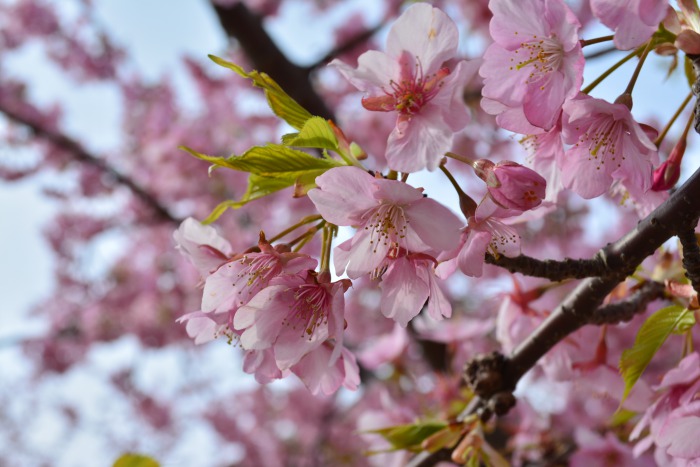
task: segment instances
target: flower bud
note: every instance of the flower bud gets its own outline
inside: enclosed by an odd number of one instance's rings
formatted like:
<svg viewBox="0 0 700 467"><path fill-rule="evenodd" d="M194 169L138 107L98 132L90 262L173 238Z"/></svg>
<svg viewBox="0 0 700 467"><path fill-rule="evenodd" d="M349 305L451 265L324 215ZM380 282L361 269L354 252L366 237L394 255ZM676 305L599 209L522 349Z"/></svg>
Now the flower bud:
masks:
<svg viewBox="0 0 700 467"><path fill-rule="evenodd" d="M686 141L683 137L674 147L668 159L661 164L653 173L653 180L651 190L656 191L666 191L673 187L677 182L680 176L680 171L681 163L686 147Z"/></svg>
<svg viewBox="0 0 700 467"><path fill-rule="evenodd" d="M474 168L477 175L487 183L489 193L496 202L504 208L525 211L537 207L545 196L546 186L546 180L531 169L511 161L506 161L495 164L486 160L479 160L474 163Z"/></svg>

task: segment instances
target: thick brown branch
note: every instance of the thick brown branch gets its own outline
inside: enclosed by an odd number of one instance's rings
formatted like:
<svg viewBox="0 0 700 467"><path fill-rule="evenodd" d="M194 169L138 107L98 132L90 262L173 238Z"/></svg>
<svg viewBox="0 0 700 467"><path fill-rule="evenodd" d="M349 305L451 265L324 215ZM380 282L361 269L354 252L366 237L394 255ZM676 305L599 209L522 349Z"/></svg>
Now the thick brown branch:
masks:
<svg viewBox="0 0 700 467"><path fill-rule="evenodd" d="M9 107L0 103L0 112L7 116L12 122L25 126L36 136L51 143L60 149L72 155L75 160L95 167L104 173L116 183L125 186L145 204L153 210L158 219L180 224L181 219L177 219L151 194L129 177L116 170L106 161L88 152L81 144L69 137L47 128Z"/></svg>
<svg viewBox="0 0 700 467"><path fill-rule="evenodd" d="M469 413L482 413L490 409L492 398L502 396L504 392L513 391L520 378L530 369L553 347L567 336L587 324L595 323L606 309L601 305L606 296L644 260L668 239L686 230L697 221L700 211L700 169L667 200L642 221L630 232L616 242L607 246L602 250L608 258L616 258L616 264L612 265L607 261L612 273L603 278L597 277L583 280L529 337L517 347L511 356L505 359L498 355L483 356L469 371L475 381L487 381L494 384L481 384L478 402L470 405ZM434 465L436 461L433 455L420 454L411 465ZM653 296L653 290L645 299ZM498 375L488 373L497 371Z"/></svg>
<svg viewBox="0 0 700 467"><path fill-rule="evenodd" d="M553 281L559 281L567 279L580 279L597 276L604 276L612 272L607 263L603 254L601 252L592 259L575 259L567 258L561 261L551 260L542 260L522 255L515 257L507 257L503 255L496 257L487 252L484 262L501 267L512 273L518 272L528 276L540 277L549 279Z"/></svg>
<svg viewBox="0 0 700 467"><path fill-rule="evenodd" d="M627 298L618 302L599 307L592 315L587 324L603 325L601 324L616 324L629 321L637 314L645 311L648 304L655 300L663 297L665 290L664 284L656 281L648 281L641 285L640 288Z"/></svg>
<svg viewBox="0 0 700 467"><path fill-rule="evenodd" d="M696 293L700 294L700 248L698 245L698 239L695 233L695 223L694 225L683 230L678 233L678 237L681 242L683 249L683 265L686 271L686 276L690 281Z"/></svg>
<svg viewBox="0 0 700 467"><path fill-rule="evenodd" d="M607 295L645 259L667 240L676 234L677 229L683 228L691 223L700 213L700 171L696 171L691 178L666 201L637 225L635 229L613 244L609 245L605 248L611 257L620 257L621 267L615 269L615 273L605 278L591 278L583 281L557 308L528 339L517 348L507 362L504 381L506 389L514 389L516 383L524 373L534 366L539 359L567 335L588 323Z"/></svg>
<svg viewBox="0 0 700 467"><path fill-rule="evenodd" d="M213 6L223 28L229 36L236 39L247 56L251 61L255 69L269 74L287 93L312 114L334 120L333 114L313 88L310 78L310 70L291 63L273 41L263 26L263 19L248 9L244 3L240 2L229 6L214 4Z"/></svg>

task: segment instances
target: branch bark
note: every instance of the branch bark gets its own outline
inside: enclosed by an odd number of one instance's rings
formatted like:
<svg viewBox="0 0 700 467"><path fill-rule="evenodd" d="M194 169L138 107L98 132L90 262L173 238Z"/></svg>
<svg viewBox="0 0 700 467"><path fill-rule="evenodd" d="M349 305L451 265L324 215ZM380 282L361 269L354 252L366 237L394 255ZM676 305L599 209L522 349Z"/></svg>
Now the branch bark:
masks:
<svg viewBox="0 0 700 467"><path fill-rule="evenodd" d="M600 307L605 297L641 263L668 239L687 231L689 225L695 225L700 214L700 170L697 170L684 185L625 236L601 250L616 263L611 269L611 273L604 277L594 277L583 280L531 335L517 347L509 358L498 354L477 357L466 369L476 379L471 386L478 386L477 395L463 415L477 413L484 418L492 413L491 399L500 398L504 392L512 392L520 378L530 369L553 347L568 335L587 324L595 324L608 307ZM410 462L411 467L433 465L443 459L448 448L434 453L420 453ZM650 285L649 295L644 294L640 302L652 298L656 292Z"/></svg>
<svg viewBox="0 0 700 467"><path fill-rule="evenodd" d="M58 133L45 127L39 123L0 101L0 112L13 122L26 127L36 136L53 144L58 148L71 154L77 161L94 166L104 173L116 183L126 187L147 206L152 209L157 218L161 220L178 224L182 221L171 214L166 207L162 204L150 193L128 176L118 171L105 160L92 154L75 140L63 134Z"/></svg>
<svg viewBox="0 0 700 467"><path fill-rule="evenodd" d="M327 119L335 120L333 113L313 88L311 81L311 70L294 64L286 57L273 41L263 26L263 18L252 12L242 1L228 6L213 4L214 9L225 32L237 41L256 69L270 75L288 94L313 115L320 116Z"/></svg>

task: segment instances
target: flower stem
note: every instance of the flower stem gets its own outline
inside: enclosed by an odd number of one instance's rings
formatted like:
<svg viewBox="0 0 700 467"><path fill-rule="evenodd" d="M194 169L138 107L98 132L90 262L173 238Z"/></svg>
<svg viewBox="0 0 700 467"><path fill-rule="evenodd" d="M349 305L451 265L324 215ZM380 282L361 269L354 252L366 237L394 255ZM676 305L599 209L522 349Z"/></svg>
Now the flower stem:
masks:
<svg viewBox="0 0 700 467"><path fill-rule="evenodd" d="M332 239L335 235L337 231L337 226L330 224L326 224L323 228L323 235L321 252L320 259L320 273L329 272L330 258L331 255Z"/></svg>
<svg viewBox="0 0 700 467"><path fill-rule="evenodd" d="M693 95L691 91L676 111L661 133L654 142L657 147L659 147L663 141L670 129L687 105L690 101ZM687 125L684 134L687 135L689 125ZM691 117L691 123L692 121L692 115Z"/></svg>
<svg viewBox="0 0 700 467"><path fill-rule="evenodd" d="M587 87L582 90L582 93L588 94L601 82L616 70L625 63L643 51L642 46L630 53L608 69L600 75L597 79L590 83Z"/></svg>
<svg viewBox="0 0 700 467"><path fill-rule="evenodd" d="M463 155L454 153L452 152L448 152L444 155L450 158L454 159L469 165L472 167L475 161Z"/></svg>
<svg viewBox="0 0 700 467"><path fill-rule="evenodd" d="M440 165L441 170L446 176L449 180L460 197L462 196L466 196L466 195L459 185L455 178L454 177L444 165ZM452 153L447 153L450 154Z"/></svg>
<svg viewBox="0 0 700 467"><path fill-rule="evenodd" d="M302 226L323 218L321 215L312 215L303 218L297 223L289 227L268 240L271 243L285 236L298 228Z"/></svg>
<svg viewBox="0 0 700 467"><path fill-rule="evenodd" d="M636 67L624 94L629 94L631 95L642 67L649 53L652 48L653 41L651 40L647 42L647 43Z"/></svg>
<svg viewBox="0 0 700 467"><path fill-rule="evenodd" d="M307 242L311 240L316 233L326 224L325 219L318 224L310 228L305 232L300 235L287 243L290 247L296 245L293 251L299 251Z"/></svg>
<svg viewBox="0 0 700 467"><path fill-rule="evenodd" d="M600 43L609 41L614 39L614 35L606 35L608 36L604 36L592 39L586 40L582 40L580 41L581 45L581 47L586 47L586 46Z"/></svg>

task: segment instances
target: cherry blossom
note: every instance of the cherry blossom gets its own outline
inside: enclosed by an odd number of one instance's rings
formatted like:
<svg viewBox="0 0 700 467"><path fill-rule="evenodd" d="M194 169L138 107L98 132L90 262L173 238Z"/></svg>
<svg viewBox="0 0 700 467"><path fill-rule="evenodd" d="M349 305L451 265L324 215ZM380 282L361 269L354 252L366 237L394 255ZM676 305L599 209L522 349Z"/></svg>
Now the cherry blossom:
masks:
<svg viewBox="0 0 700 467"><path fill-rule="evenodd" d="M308 353L315 350L329 338L335 339L335 348L329 364L333 364L340 355L342 347L344 320L344 294L350 284L346 279L331 284L327 273L318 274L308 271L303 275L289 275L277 276L270 281L270 285L262 290L236 312L233 323L236 330L243 331L240 337L240 345L247 350L257 350L273 348L277 365L280 370L286 370L296 364Z"/></svg>
<svg viewBox="0 0 700 467"><path fill-rule="evenodd" d="M660 23L664 18L669 8L668 0L634 0L623 2L612 0L591 0L591 8L594 14L602 23L615 31L614 42L616 47L622 50L631 49L645 43L658 28Z"/></svg>
<svg viewBox="0 0 700 467"><path fill-rule="evenodd" d="M599 196L607 191L614 180L624 180L627 187L642 192L648 191L652 184L652 168L659 163L657 149L652 140L655 131L649 127L643 127L635 121L628 107L620 103L610 103L604 100L581 95L577 99L571 100L564 104L562 136L565 143L572 145L565 153L561 163L562 180L565 186L587 199Z"/></svg>
<svg viewBox="0 0 700 467"><path fill-rule="evenodd" d="M455 58L457 53L458 33L456 26L442 11L425 3L417 3L406 10L392 27L387 38L386 52L368 51L359 57L357 69L337 60L331 62L353 85L366 94L361 103L369 110L398 113L396 126L389 136L386 157L390 168L403 172L414 172L424 169L433 170L437 168L445 152L450 149L454 133L463 129L469 120L469 115L462 102L461 90L475 74L479 62L460 61L454 66L445 66L446 62Z"/></svg>
<svg viewBox="0 0 700 467"><path fill-rule="evenodd" d="M548 131L555 125L563 103L577 94L582 81L584 60L578 37L579 22L571 11L562 0L493 0L488 4L493 13L489 30L495 42L484 53L484 61L479 71L484 80L482 106L486 112L496 115L506 114L511 109L520 112L530 124Z"/></svg>
<svg viewBox="0 0 700 467"><path fill-rule="evenodd" d="M356 390L360 382L359 369L354 355L348 350L343 348L338 359L333 360L334 348L327 341L316 350L307 354L297 363L290 370L301 379L312 394L320 394L329 395L334 393L342 386L351 390Z"/></svg>
<svg viewBox="0 0 700 467"><path fill-rule="evenodd" d="M344 226L357 226L358 231L352 238L336 247L334 261L337 274L347 270L348 276L353 279L378 268L391 249L397 247L416 253L425 252L431 249L446 250L454 248L459 240L459 230L463 223L448 209L432 199L423 197L422 191L400 181L375 178L357 167L339 167L328 171L316 179L317 188L309 191L308 195L324 218L334 224Z"/></svg>
<svg viewBox="0 0 700 467"><path fill-rule="evenodd" d="M317 261L304 254L290 252L288 247L284 245L273 247L261 236L258 246L261 252L254 252L238 255L222 264L210 275L206 278L204 288L202 300L202 311L222 313L232 311L244 304L253 296L268 284L273 277L282 274L296 274L316 267Z"/></svg>
<svg viewBox="0 0 700 467"><path fill-rule="evenodd" d="M227 240L220 236L214 227L202 224L192 218L187 218L173 234L176 244L176 248L180 250L182 254L189 258L192 263L199 269L201 274L205 275L213 271L223 262L227 260L232 253L232 248L230 244Z"/></svg>
<svg viewBox="0 0 700 467"><path fill-rule="evenodd" d="M381 287L382 293L380 308L385 317L394 319L401 327L406 327L409 321L417 315L428 300L427 314L437 321L452 315L452 307L437 283L434 271L435 259L425 254L412 254L399 252L388 256L383 266L387 269L382 275Z"/></svg>

